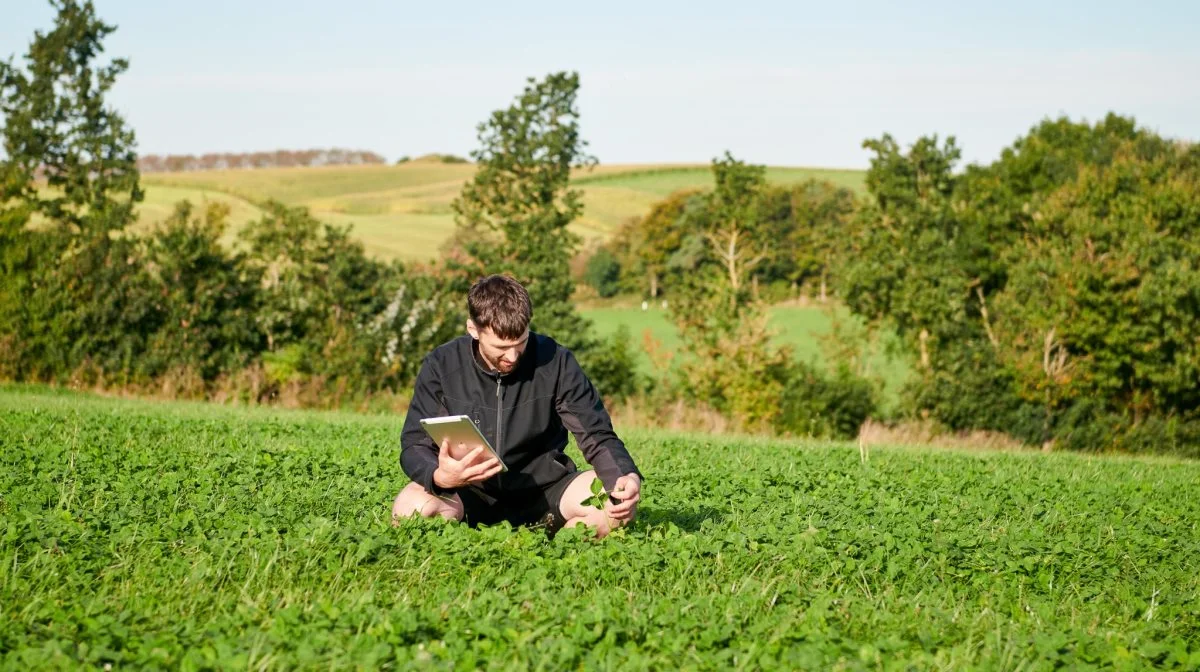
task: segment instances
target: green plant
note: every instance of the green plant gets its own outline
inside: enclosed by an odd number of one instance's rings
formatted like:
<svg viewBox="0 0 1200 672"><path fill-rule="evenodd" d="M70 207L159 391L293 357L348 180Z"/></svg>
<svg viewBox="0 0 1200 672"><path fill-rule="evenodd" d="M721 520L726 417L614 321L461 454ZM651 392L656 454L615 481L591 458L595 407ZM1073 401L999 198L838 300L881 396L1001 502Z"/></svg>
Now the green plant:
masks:
<svg viewBox="0 0 1200 672"><path fill-rule="evenodd" d="M591 495L579 503L584 506L591 506L604 511L608 501L608 495L604 490L603 482L598 478L594 478L590 486Z"/></svg>
<svg viewBox="0 0 1200 672"><path fill-rule="evenodd" d="M1195 669L1200 663L1200 614L1196 608L1200 463L1169 459L1032 452L961 452L873 446L865 467L854 444L654 433L623 433L654 489L643 493L637 523L599 543L581 530L564 530L552 539L536 530L461 525L441 520L408 520L392 528L389 504L405 483L397 462L395 417L124 400L11 384L0 390L0 668L518 668L989 669L1116 668Z"/></svg>

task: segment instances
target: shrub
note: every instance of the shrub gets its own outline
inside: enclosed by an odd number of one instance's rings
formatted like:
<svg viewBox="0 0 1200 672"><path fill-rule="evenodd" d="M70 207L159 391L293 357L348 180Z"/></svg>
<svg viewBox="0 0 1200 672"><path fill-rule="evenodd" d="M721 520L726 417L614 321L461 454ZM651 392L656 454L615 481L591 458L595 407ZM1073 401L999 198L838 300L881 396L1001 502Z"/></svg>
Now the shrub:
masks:
<svg viewBox="0 0 1200 672"><path fill-rule="evenodd" d="M832 376L826 376L812 366L797 363L792 370L782 394L779 414L775 423L776 429L782 432L815 437L849 439L856 437L862 424L878 410L877 394L868 380L854 375L847 366L839 366Z"/></svg>
<svg viewBox="0 0 1200 672"><path fill-rule="evenodd" d="M201 216L193 217L192 205L185 201L176 205L175 213L146 239L145 267L154 282L156 329L148 338L147 348L138 365L140 372L147 377L159 376L172 369L185 368L195 371L203 380L213 380L221 373L243 368L262 350L264 340L254 321L257 304L254 279L242 266L240 256L230 254L220 244L229 210L224 204L211 204Z"/></svg>
<svg viewBox="0 0 1200 672"><path fill-rule="evenodd" d="M584 272L584 281L596 290L599 296L603 298L608 298L617 294L620 288L619 281L621 268L614 254L605 247L601 247L593 255L589 257Z"/></svg>
<svg viewBox="0 0 1200 672"><path fill-rule="evenodd" d="M621 325L614 333L598 341L596 345L579 355L580 364L586 374L601 395L608 400L619 401L636 394L643 390L645 386L644 378L637 370L636 352L633 345L631 332L626 325Z"/></svg>

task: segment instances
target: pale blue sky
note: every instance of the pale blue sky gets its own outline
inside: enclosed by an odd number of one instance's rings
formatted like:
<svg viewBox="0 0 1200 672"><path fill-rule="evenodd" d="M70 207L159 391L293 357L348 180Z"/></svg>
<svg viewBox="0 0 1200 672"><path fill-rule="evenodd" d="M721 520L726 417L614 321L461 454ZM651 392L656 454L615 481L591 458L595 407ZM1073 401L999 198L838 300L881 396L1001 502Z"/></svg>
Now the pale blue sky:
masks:
<svg viewBox="0 0 1200 672"><path fill-rule="evenodd" d="M335 2L228 0L199 2L96 0L99 15L119 28L107 41L108 53L132 60L111 99L136 128L142 153L193 153L338 146L374 150L390 158L436 151L465 154L476 146L474 126L492 110L507 105L527 78L563 68L580 71L582 128L600 162L706 162L726 149L750 162L860 168L869 161L861 140L890 132L906 145L922 134L956 135L969 161L987 161L1043 117L1063 115L1093 120L1114 109L1167 136L1200 140L1200 2L828 2ZM52 11L40 0L6 0L0 31L0 58L24 53L35 28L50 26Z"/></svg>

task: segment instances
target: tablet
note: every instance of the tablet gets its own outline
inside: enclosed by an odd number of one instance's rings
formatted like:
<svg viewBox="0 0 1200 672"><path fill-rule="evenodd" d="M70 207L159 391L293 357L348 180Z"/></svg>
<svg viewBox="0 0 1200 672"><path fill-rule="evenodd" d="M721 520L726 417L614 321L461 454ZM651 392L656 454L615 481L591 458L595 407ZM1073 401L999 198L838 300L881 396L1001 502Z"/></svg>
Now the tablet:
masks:
<svg viewBox="0 0 1200 672"><path fill-rule="evenodd" d="M464 444L472 451L477 444L483 446L485 452L501 462L501 471L507 473L508 469L496 452L468 415L455 415L420 419L420 423L434 441L435 447L439 447L445 438L450 438L451 445Z"/></svg>

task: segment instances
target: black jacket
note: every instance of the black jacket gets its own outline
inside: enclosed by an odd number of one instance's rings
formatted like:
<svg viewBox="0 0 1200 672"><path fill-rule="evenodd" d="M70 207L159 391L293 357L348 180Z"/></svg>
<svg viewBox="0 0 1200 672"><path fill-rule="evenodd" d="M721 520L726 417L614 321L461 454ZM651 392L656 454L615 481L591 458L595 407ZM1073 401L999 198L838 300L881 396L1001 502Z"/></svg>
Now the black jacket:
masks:
<svg viewBox="0 0 1200 672"><path fill-rule="evenodd" d="M546 336L530 333L528 344L514 370L504 375L486 370L478 356L474 339L467 334L436 348L423 360L401 436L401 465L407 476L433 494L447 493L432 482L438 463L436 445L418 422L421 418L460 414L470 416L510 469L476 485L491 494L540 488L577 469L563 451L568 441L567 430L572 431L585 458L611 493L619 476L639 472L621 439L616 435L602 401L571 352Z"/></svg>

